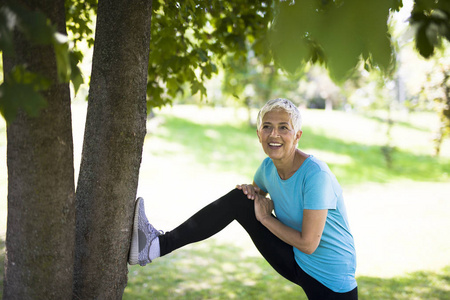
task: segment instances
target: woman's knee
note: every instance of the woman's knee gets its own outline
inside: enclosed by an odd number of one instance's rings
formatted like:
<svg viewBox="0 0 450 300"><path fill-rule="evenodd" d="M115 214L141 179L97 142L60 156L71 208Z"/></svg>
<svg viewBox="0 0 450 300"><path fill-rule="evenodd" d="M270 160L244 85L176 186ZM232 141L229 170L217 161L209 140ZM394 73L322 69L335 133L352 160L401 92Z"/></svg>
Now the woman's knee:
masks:
<svg viewBox="0 0 450 300"><path fill-rule="evenodd" d="M229 201L234 208L240 209L244 209L250 207L253 209L253 200L248 199L246 194L244 194L242 190L236 189L232 189L229 193L222 197L223 200Z"/></svg>

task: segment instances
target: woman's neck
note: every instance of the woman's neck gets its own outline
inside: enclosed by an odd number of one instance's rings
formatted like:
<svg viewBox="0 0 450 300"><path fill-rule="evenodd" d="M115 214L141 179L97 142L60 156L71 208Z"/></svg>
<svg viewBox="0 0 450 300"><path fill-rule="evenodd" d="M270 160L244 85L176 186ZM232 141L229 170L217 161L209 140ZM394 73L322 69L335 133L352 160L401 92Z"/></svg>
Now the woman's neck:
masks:
<svg viewBox="0 0 450 300"><path fill-rule="evenodd" d="M298 149L295 149L292 154L285 159L283 160L275 161L273 160L275 166L279 175L282 180L285 180L291 177L300 167L309 155L308 155L304 153Z"/></svg>

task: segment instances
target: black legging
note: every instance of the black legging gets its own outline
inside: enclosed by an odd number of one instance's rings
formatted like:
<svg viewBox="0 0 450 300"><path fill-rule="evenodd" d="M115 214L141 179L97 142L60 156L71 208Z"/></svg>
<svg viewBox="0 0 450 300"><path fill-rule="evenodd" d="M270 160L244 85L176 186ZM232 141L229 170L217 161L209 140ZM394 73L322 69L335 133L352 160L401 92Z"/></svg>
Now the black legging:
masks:
<svg viewBox="0 0 450 300"><path fill-rule="evenodd" d="M253 200L249 200L241 190L236 189L208 205L199 211L186 221L175 229L159 237L161 256L165 255L175 250L188 244L200 241L208 238L219 232L234 220L237 220L250 236L253 242L261 254L276 271L287 279L303 288L309 300L310 299L357 299L357 288L347 293L338 293L334 292L304 272L297 264L294 257L293 247L284 242L273 234L256 219Z"/></svg>

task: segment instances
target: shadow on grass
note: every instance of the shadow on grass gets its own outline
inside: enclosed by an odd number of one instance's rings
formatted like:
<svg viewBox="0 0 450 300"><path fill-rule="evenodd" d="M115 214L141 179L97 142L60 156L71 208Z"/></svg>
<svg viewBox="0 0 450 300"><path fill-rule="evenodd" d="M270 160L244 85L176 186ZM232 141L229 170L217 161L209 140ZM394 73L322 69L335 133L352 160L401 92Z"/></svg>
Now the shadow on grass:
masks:
<svg viewBox="0 0 450 300"><path fill-rule="evenodd" d="M264 259L253 257L243 257L241 248L230 245L219 244L213 239L189 246L156 260L151 264L144 267L134 266L129 268L128 284L123 299L266 299L306 299L303 291L297 286L284 279L274 271Z"/></svg>
<svg viewBox="0 0 450 300"><path fill-rule="evenodd" d="M396 149L392 155L393 161L392 168L388 168L380 146L363 144L352 142L347 142L339 138L331 138L320 134L318 130L305 126L305 132L300 141L300 149L313 149L348 157L344 162L337 160L329 161L318 153L317 157L327 162L334 173L342 184L357 184L367 182L377 182L382 183L400 179L407 179L419 181L446 181L450 172L450 160L443 158L437 158L425 155L416 155L408 151ZM251 128L245 123L238 125L224 125L199 124L186 119L166 115L163 134L156 131L155 135L171 143L175 143L182 148L184 153L192 155L196 162L206 165L213 171L238 171L242 174L252 178L257 168L265 156L258 141L255 128ZM171 154L160 148L155 155Z"/></svg>
<svg viewBox="0 0 450 300"><path fill-rule="evenodd" d="M241 248L231 245L218 244L212 239L179 250L144 267L134 266L129 268L128 286L125 290L124 299L307 299L302 289L286 280L276 273L262 257L243 257ZM450 265L439 272L416 272L399 277L389 278L381 278L364 276L357 278L360 299L450 299Z"/></svg>

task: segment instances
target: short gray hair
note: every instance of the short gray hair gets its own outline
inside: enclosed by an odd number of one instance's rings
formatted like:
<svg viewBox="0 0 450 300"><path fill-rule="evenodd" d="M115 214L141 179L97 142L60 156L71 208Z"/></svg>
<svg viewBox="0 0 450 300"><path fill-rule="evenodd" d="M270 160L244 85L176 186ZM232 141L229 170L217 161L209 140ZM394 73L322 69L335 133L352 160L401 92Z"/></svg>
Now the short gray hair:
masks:
<svg viewBox="0 0 450 300"><path fill-rule="evenodd" d="M265 114L273 110L281 109L286 111L289 115L296 134L301 129L302 123L302 118L299 110L290 100L282 98L278 98L269 101L262 107L258 114L257 121L257 127L259 131L262 121Z"/></svg>

